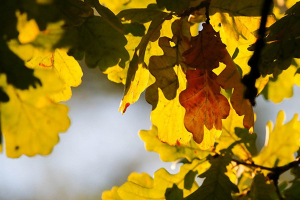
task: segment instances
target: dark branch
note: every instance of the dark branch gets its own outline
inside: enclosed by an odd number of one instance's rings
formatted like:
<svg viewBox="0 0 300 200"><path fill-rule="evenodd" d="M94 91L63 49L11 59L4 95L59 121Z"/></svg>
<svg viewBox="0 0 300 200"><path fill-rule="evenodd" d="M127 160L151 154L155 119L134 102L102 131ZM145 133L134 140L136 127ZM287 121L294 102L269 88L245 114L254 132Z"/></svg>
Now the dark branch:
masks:
<svg viewBox="0 0 300 200"><path fill-rule="evenodd" d="M269 13L271 6L274 2L271 0L265 0L263 6L262 10L262 14L260 26L258 32L258 38L255 44L255 49L253 54L248 63L248 64L251 68L251 69L250 73L244 76L242 80L243 84L246 86L246 90L244 95L246 99L249 99L253 107L256 104L255 99L257 95L257 89L255 86L256 79L257 79L261 76L259 69L258 64L259 66L259 59L261 54L261 50L262 50L265 44L264 38L265 36L267 17Z"/></svg>

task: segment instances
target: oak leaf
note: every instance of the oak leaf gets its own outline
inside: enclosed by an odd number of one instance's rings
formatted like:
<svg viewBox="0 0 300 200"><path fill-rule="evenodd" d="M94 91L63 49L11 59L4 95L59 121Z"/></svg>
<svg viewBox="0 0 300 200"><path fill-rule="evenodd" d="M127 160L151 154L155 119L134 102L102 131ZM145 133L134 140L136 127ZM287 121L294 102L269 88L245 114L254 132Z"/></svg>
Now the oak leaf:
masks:
<svg viewBox="0 0 300 200"><path fill-rule="evenodd" d="M198 69L194 70L187 70L186 76L187 78L187 89L182 92L179 97L180 104L186 109L186 114L184 119L184 123L188 131L192 132L194 140L198 143L203 143L202 149L206 149L214 144L214 140L220 136L222 128L222 119L224 119L229 115L230 107L228 101L224 96L220 94L221 89L220 88L216 81L217 76L213 72L206 70L201 70ZM210 134L206 134L208 130L212 130Z"/></svg>
<svg viewBox="0 0 300 200"><path fill-rule="evenodd" d="M63 49L57 49L53 52L35 50L33 56L27 63L26 61L26 66L33 69L44 68L45 70L54 71L62 80L65 84L64 90L52 95L52 99L56 102L62 101L66 101L70 99L72 94L70 86L75 87L81 84L81 78L83 74L80 66L76 60L71 56L67 56L67 50Z"/></svg>
<svg viewBox="0 0 300 200"><path fill-rule="evenodd" d="M157 105L159 100L158 95L158 88L160 88L164 95L166 99L171 100L176 97L177 90L179 86L178 77L174 69L175 65L179 65L185 69L184 59L181 54L190 47L189 42L191 36L189 31L185 32L185 29L189 30L189 23L185 20L177 20L172 23L172 31L173 35L172 39L165 37L161 37L159 40L159 45L165 54L161 56L151 56L149 64L149 70L152 75L156 78L156 82L147 89L146 94L146 98L147 102L151 104L153 111Z"/></svg>
<svg viewBox="0 0 300 200"><path fill-rule="evenodd" d="M240 192L238 188L235 184L231 182L230 178L225 174L228 170L226 166L230 164L231 160L231 156L226 154L224 155L220 155L216 158L211 158L211 160L209 161L211 165L209 169L205 172L200 175L201 178L205 178L205 179L202 185L192 194L185 199L188 200L211 200L224 199L228 200L232 199L231 193L233 192L235 193Z"/></svg>
<svg viewBox="0 0 300 200"><path fill-rule="evenodd" d="M145 147L147 151L153 151L159 154L160 155L160 159L165 162L173 162L179 159L185 158L189 161L191 161L195 159L196 158L202 159L204 158L212 152L210 151L204 151L200 149L199 144L197 144L194 140L190 140L189 144L184 145L180 145L170 146L169 144L161 142L159 138L158 137L158 131L157 127L153 126L152 126L150 130L142 130L138 133L141 138L145 143Z"/></svg>
<svg viewBox="0 0 300 200"><path fill-rule="evenodd" d="M183 55L186 59L185 62L188 66L199 69L206 70L211 70L218 67L219 65L219 61L222 59L223 55L222 51L227 47L223 44L220 37L219 33L214 31L213 27L209 24L202 24L203 28L204 29L198 33L200 34L196 36L191 39L191 48L184 52Z"/></svg>
<svg viewBox="0 0 300 200"><path fill-rule="evenodd" d="M179 81L179 86L178 90L174 99L170 100L167 99L160 88L158 90L158 98L159 100L157 106L151 113L151 120L154 126L158 127L158 137L161 141L173 146L177 144L178 145L183 145L188 144L191 138L191 133L187 131L187 130L183 123L185 114L185 109L181 105L179 101L179 96L180 92L186 88L186 80L183 72L180 66L174 66L175 71L172 69Z"/></svg>
<svg viewBox="0 0 300 200"><path fill-rule="evenodd" d="M184 189L184 182L186 174L191 170L198 171L198 173L202 173L208 168L209 164L206 160L202 161L202 160L195 159L192 163L182 165L178 174L171 174L163 168L159 169L154 174L154 180L148 175L144 173L142 174L133 173L133 177L132 175L129 176L128 181L124 184L118 189L118 193L121 199L143 199L147 200L160 199L168 199L165 195L167 189L172 187L174 182L180 190L183 190L183 198L189 195L193 192L198 188L198 185L195 181L190 189Z"/></svg>
<svg viewBox="0 0 300 200"><path fill-rule="evenodd" d="M227 89L234 88L230 101L231 101L232 106L235 110L238 115L244 115L244 118L243 123L246 128L251 129L253 128L254 124L254 115L252 106L249 100L244 98L244 94L245 88L241 81L241 76L237 69L237 68L231 57L227 51L223 49L223 54L224 56L221 61L226 65L226 67L217 78L217 82L223 87L221 88Z"/></svg>
<svg viewBox="0 0 300 200"><path fill-rule="evenodd" d="M5 76L1 75L1 85L10 98L9 102L0 104L1 108L1 113L2 131L5 141L6 153L8 157L16 158L24 154L28 156L33 156L37 154L44 155L48 155L52 150L54 145L58 143L59 140L58 133L66 131L70 125L70 121L67 115L69 109L65 105L54 103L50 97L53 94L62 90L64 85L58 76L53 72L46 70L36 69L33 74L40 79L43 86L31 87L27 90L20 90L9 84L6 84Z"/></svg>
<svg viewBox="0 0 300 200"><path fill-rule="evenodd" d="M266 137L266 141L264 146L259 155L253 158L256 164L268 167L275 167L276 162L278 166L282 166L294 160L293 154L299 149L300 144L299 140L300 136L300 120L299 122L297 113L290 122L283 124L285 116L284 112L280 111L278 114L274 129L271 121L267 123Z"/></svg>

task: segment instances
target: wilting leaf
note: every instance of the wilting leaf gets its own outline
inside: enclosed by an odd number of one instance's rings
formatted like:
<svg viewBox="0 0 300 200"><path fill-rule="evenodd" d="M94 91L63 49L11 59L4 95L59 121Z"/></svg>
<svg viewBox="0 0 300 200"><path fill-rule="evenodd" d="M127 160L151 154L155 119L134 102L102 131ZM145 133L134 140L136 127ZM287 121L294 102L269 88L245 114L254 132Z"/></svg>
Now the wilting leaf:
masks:
<svg viewBox="0 0 300 200"><path fill-rule="evenodd" d="M267 183L265 176L262 174L257 174L254 178L251 186L249 195L251 199L260 200L273 200L277 199L277 195L275 191L276 190L274 184L272 183Z"/></svg>
<svg viewBox="0 0 300 200"><path fill-rule="evenodd" d="M269 33L265 39L267 43L263 49L261 55L259 63L259 69L263 76L273 73L276 76L282 72L280 71L287 69L291 64L293 58L300 58L300 52L299 48L300 42L300 19L299 21L300 13L300 2L298 2L286 12L286 16L282 18L269 27ZM253 46L251 49L253 50Z"/></svg>
<svg viewBox="0 0 300 200"><path fill-rule="evenodd" d="M287 200L291 200L296 199L299 197L300 193L299 189L300 185L300 168L299 166L294 168L293 169L292 167L291 172L295 177L291 182L292 183L291 187L290 187L284 191L284 194Z"/></svg>
<svg viewBox="0 0 300 200"><path fill-rule="evenodd" d="M154 173L154 179L150 179L149 174L147 180L143 179L141 176L136 175L136 180L130 180L128 177L128 181L119 188L118 191L119 196L123 199L143 199L147 200L154 199L166 199L165 195L167 188L172 188L175 183L179 189L183 191L183 197L187 196L196 190L198 186L196 182L195 182L190 190L184 189L184 177L191 169L199 171L201 173L206 170L208 162L197 160L195 160L191 163L182 165L178 174L169 174L163 167ZM145 185L145 183L150 181L150 184Z"/></svg>
<svg viewBox="0 0 300 200"><path fill-rule="evenodd" d="M236 185L231 182L228 176L225 175L225 172L227 172L226 166L231 162L231 156L229 155L221 155L216 158L212 158L209 162L211 163L211 166L207 171L200 175L201 178L205 178L204 182L203 183L196 191L186 198L184 199L189 200L228 200L232 199L231 195L231 191L236 193L240 191L239 190Z"/></svg>
<svg viewBox="0 0 300 200"><path fill-rule="evenodd" d="M159 56L151 56L149 64L149 70L152 75L156 78L156 82L147 89L146 94L146 98L147 102L151 104L153 111L157 105L159 100L158 95L158 88L160 88L164 95L165 99L171 100L175 98L179 85L178 78L178 74L174 70L175 65L182 65L180 66L185 67L183 62L184 58L180 55L189 48L189 39L191 36L188 30L187 33L183 32L185 28L189 30L189 24L185 21L181 20L173 21L172 28L173 35L172 39L165 37L161 37L159 40L159 45L162 49L165 55ZM173 42L174 47L170 46Z"/></svg>
<svg viewBox="0 0 300 200"><path fill-rule="evenodd" d="M283 111L280 111L278 114L274 129L271 121L267 123L267 127L266 140L265 145L259 154L259 155L254 158L255 163L261 165L268 167L274 167L276 162L279 167L293 161L294 159L293 153L297 152L300 144L299 140L300 136L300 120L299 122L297 113L289 123L283 124L285 116Z"/></svg>
<svg viewBox="0 0 300 200"><path fill-rule="evenodd" d="M5 103L1 103L1 112L2 132L5 139L5 143L6 153L8 157L16 158L24 154L28 156L33 156L37 154L48 155L52 150L54 145L58 143L59 139L58 134L60 132L65 132L70 125L70 121L67 115L68 109L65 105L53 103L49 96L62 90L63 88L63 83L55 73L47 70L35 70L35 75L42 81L43 87L38 86L35 88L31 87L27 90L20 90L14 87L10 84L6 85L5 76L2 74L1 81L1 85L10 98L9 102Z"/></svg>
<svg viewBox="0 0 300 200"><path fill-rule="evenodd" d="M145 143L145 147L147 151L152 151L156 152L161 155L160 156L161 160L165 162L173 162L179 159L185 158L191 162L194 158L198 158L202 159L206 157L206 156L210 154L210 151L203 151L200 149L198 144L192 140L186 145L180 145L170 146L169 144L161 142L159 138L158 137L158 132L157 127L153 126L152 125L151 130L145 131L147 130L140 130L139 134L141 138Z"/></svg>
<svg viewBox="0 0 300 200"><path fill-rule="evenodd" d="M117 192L119 188L115 186L109 191L104 191L102 194L102 200L122 200L118 194Z"/></svg>
<svg viewBox="0 0 300 200"><path fill-rule="evenodd" d="M235 64L230 56L226 50L223 50L223 52L224 58L223 56L222 61L226 66L226 67L217 78L217 82L225 89L235 88L234 89L230 100L232 105L238 115L244 115L244 118L243 123L245 127L249 129L253 128L254 124L254 115L252 106L249 100L244 98L244 94L245 88L241 81L241 76L237 69L236 65Z"/></svg>
<svg viewBox="0 0 300 200"><path fill-rule="evenodd" d="M69 100L72 94L70 86L75 87L81 84L81 78L83 74L81 68L76 60L72 56L68 56L66 50L62 49L55 49L54 53L35 50L33 57L26 63L26 66L33 69L41 68L45 68L53 71L60 77L65 84L65 89L57 94L52 94L52 99L56 102Z"/></svg>
<svg viewBox="0 0 300 200"><path fill-rule="evenodd" d="M201 149L206 149L213 145L216 137L217 138L220 136L222 128L222 122L221 120L226 118L229 114L230 106L227 100L224 96L220 94L220 87L216 81L217 76L213 72L205 70L187 70L187 80L188 84L187 89L182 92L179 97L180 102L186 110L186 114L184 119L184 123L188 131L192 132L194 140L198 143L202 143Z"/></svg>
<svg viewBox="0 0 300 200"><path fill-rule="evenodd" d="M223 50L225 49L226 45L223 44L220 38L220 37L219 33L215 32L211 25L209 24L202 24L203 28L204 29L198 33L200 34L196 36L191 39L191 48L186 51L183 55L186 59L185 62L188 66L199 69L204 70L211 70L218 67L220 61L223 57Z"/></svg>

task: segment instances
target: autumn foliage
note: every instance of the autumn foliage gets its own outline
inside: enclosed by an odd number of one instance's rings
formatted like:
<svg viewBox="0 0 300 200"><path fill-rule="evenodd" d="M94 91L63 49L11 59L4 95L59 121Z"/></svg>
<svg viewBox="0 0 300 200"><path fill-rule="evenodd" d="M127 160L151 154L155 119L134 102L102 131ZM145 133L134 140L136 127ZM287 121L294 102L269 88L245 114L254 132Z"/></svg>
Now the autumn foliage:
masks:
<svg viewBox="0 0 300 200"><path fill-rule="evenodd" d="M15 158L22 156L48 155L59 140L58 134L67 130L70 124L67 106L60 102L69 100L72 95L71 87L75 87L81 84L82 70L77 61L82 59L89 68L98 67L111 81L124 84L124 94L119 109L122 114L130 111L130 105L136 102L144 91L148 103L152 105L151 118L152 126L150 130L142 130L139 134L145 145L146 150L157 152L163 161L182 163L179 174L171 174L163 168L156 171L153 178L146 173L132 173L123 185L104 192L102 196L104 200L160 199L175 200L186 199L190 200L203 199L300 199L298 189L300 185L299 149L300 127L297 114L290 122L284 124L284 111L279 112L274 127L270 121L267 125L267 141L261 151L257 151L256 142L257 134L253 132L255 117L253 107L256 96L260 95L276 103L293 96L293 84L300 86L299 75L300 41L300 3L292 0L281 1L259 0L149 0L145 1L81 0L2 0L0 10L0 92L1 124L0 140L8 157ZM290 171L295 178L289 182L278 179L285 171ZM198 176L205 179L199 186L196 180Z"/></svg>

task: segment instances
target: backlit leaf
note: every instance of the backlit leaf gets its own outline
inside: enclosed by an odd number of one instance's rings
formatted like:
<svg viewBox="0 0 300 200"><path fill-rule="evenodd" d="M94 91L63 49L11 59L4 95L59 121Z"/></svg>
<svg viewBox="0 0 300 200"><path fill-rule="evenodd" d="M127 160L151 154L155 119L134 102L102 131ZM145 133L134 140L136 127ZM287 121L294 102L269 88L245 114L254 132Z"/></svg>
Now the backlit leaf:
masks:
<svg viewBox="0 0 300 200"><path fill-rule="evenodd" d="M160 156L161 160L165 162L173 162L179 159L185 158L191 162L194 158L198 158L202 159L204 158L212 152L208 151L203 151L199 148L199 144L197 144L194 140L190 140L190 142L186 145L180 145L170 146L169 144L161 142L159 138L158 137L158 131L157 127L153 126L152 125L151 130L145 131L147 130L140 130L139 134L141 138L145 143L145 147L147 151L152 151L156 152L161 155Z"/></svg>
<svg viewBox="0 0 300 200"><path fill-rule="evenodd" d="M122 200L118 194L117 192L119 188L115 186L109 191L104 191L102 194L102 200Z"/></svg>
<svg viewBox="0 0 300 200"><path fill-rule="evenodd" d="M223 44L220 38L219 32L215 32L211 25L207 24L202 24L203 28L196 37L192 37L191 42L191 48L190 48L182 55L186 58L185 62L188 66L204 70L211 70L218 67L219 63L223 56L223 50L225 49L226 45Z"/></svg>
<svg viewBox="0 0 300 200"><path fill-rule="evenodd" d="M190 47L189 43L190 35L189 31L184 32L185 29L189 30L189 25L186 21L182 20L177 20L172 23L172 29L173 35L172 39L165 37L161 37L159 40L159 45L162 49L165 55L159 56L151 56L149 64L149 70L152 75L156 78L156 82L147 89L146 94L146 98L147 102L151 104L153 111L157 105L159 100L158 95L158 88L160 88L164 95L165 99L171 100L175 98L179 86L178 77L178 72L174 71L174 66L177 65L186 68L184 62L183 64L184 58L180 55ZM175 46L170 46L173 44Z"/></svg>
<svg viewBox="0 0 300 200"><path fill-rule="evenodd" d="M179 97L180 102L186 110L185 118L184 119L184 123L188 131L192 132L194 140L198 143L202 143L202 149L206 149L214 145L214 140L220 136L222 128L222 122L221 120L226 118L229 114L230 107L228 101L224 96L220 94L220 87L216 81L217 76L213 72L202 70L196 69L198 70L187 70L187 80L188 84L187 89L182 92ZM212 133L206 133L210 131Z"/></svg>
<svg viewBox="0 0 300 200"><path fill-rule="evenodd" d="M58 134L60 132L65 132L68 128L70 124L70 121L67 115L68 109L65 105L53 103L50 97L51 94L59 92L63 89L63 82L56 76L54 72L50 72L47 70L35 70L35 75L42 80L43 87L38 86L37 88L29 87L29 90L20 90L5 82L5 76L1 75L1 85L10 98L10 101L6 103L1 103L1 112L2 132L5 139L5 143L6 153L8 157L16 158L24 154L28 156L33 156L37 154L44 155L48 155L52 150L54 145L58 143L59 139Z"/></svg>
<svg viewBox="0 0 300 200"><path fill-rule="evenodd" d="M72 56L68 56L66 50L62 49L55 49L54 53L48 52L44 52L36 50L33 56L26 64L27 67L34 69L41 68L45 68L54 71L61 79L65 84L65 89L57 94L52 94L52 99L56 102L69 100L72 94L70 86L75 87L81 84L81 78L83 74L81 68L76 60Z"/></svg>
<svg viewBox="0 0 300 200"><path fill-rule="evenodd" d="M229 116L226 119L222 120L222 133L220 137L215 141L219 144L216 147L216 151L220 153L220 150L229 148L232 145L234 145L232 152L239 157L244 160L251 158L251 155L246 146L241 142L239 142L243 136L243 135L238 136L236 130L237 126L239 128L244 128L243 123L243 117L238 115L235 111L235 110L231 108ZM249 132L243 132L243 134L249 134Z"/></svg>
<svg viewBox="0 0 300 200"><path fill-rule="evenodd" d="M300 136L300 120L299 122L297 113L290 122L283 124L285 116L283 111L280 111L278 114L274 129L271 121L267 123L266 140L265 145L259 154L259 155L254 158L255 163L261 165L268 167L274 167L276 162L279 167L293 161L294 159L293 153L297 152L300 144L299 140Z"/></svg>
<svg viewBox="0 0 300 200"><path fill-rule="evenodd" d="M264 98L272 101L275 103L279 103L285 98L291 98L293 95L293 86L295 81L294 80L294 76L296 72L296 68L294 66L290 66L289 68L285 70L280 73L276 79L270 78L269 82L267 84L262 92Z"/></svg>
<svg viewBox="0 0 300 200"><path fill-rule="evenodd" d="M236 193L240 191L239 190L236 185L231 182L228 176L225 175L225 172L227 172L226 166L231 162L231 156L226 154L227 155L220 155L216 158L212 158L212 159L208 161L211 163L211 166L207 171L200 175L201 178L205 178L204 182L203 183L196 191L186 198L184 199L189 200L228 200L232 199L231 194L232 192Z"/></svg>
<svg viewBox="0 0 300 200"><path fill-rule="evenodd" d="M237 69L236 65L235 64L230 56L226 50L224 50L223 53L224 57L222 58L222 62L227 65L226 66L226 67L217 78L217 82L225 89L235 88L234 89L230 100L232 105L238 115L244 115L243 125L247 128L249 129L253 128L254 124L254 115L252 106L249 100L244 98L245 87L242 83L241 80L241 76Z"/></svg>
<svg viewBox="0 0 300 200"><path fill-rule="evenodd" d="M133 181L130 180L121 186L118 191L119 196L123 199L141 200L160 199L166 199L165 195L167 188L172 188L175 183L179 189L183 191L183 197L187 196L196 190L198 186L196 182L194 182L193 187L189 190L184 189L184 178L187 173L191 170L196 170L201 173L206 170L207 166L206 161L195 160L191 163L182 165L178 174L169 174L163 167L154 173L153 185L145 185L145 180Z"/></svg>

